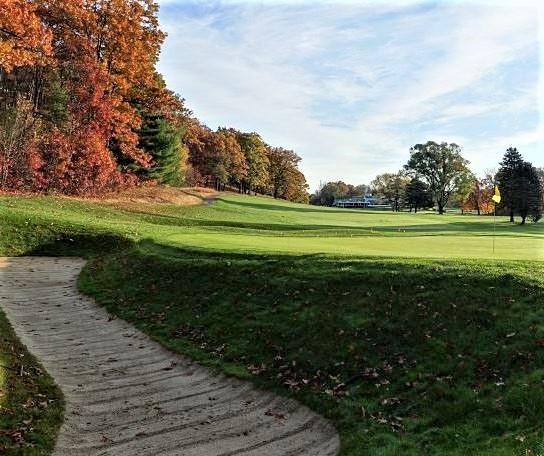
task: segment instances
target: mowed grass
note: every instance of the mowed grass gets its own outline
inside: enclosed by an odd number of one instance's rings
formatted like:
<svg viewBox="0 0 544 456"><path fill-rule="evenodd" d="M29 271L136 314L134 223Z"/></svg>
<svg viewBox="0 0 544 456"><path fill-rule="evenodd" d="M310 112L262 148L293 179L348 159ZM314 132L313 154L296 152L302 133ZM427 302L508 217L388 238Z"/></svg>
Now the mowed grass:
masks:
<svg viewBox="0 0 544 456"><path fill-rule="evenodd" d="M189 355L210 366L253 381L259 385L298 398L333 421L341 435L343 456L378 455L525 455L527 449L537 455L544 450L544 309L544 233L542 224L519 226L497 217L495 255L492 251L493 218L489 217L356 211L303 206L266 199L222 195L214 205L192 207L135 203L95 203L47 197L0 198L0 251L6 255L19 253L85 255L91 259L79 280L80 288L121 318L128 320L169 347Z"/></svg>
<svg viewBox="0 0 544 456"><path fill-rule="evenodd" d="M276 201L272 199L230 195L220 197L214 205L183 207L168 204L118 203L100 204L62 198L38 197L0 198L0 217L8 218L0 228L5 232L0 241L4 250L15 254L28 248L29 244L39 244L45 238L55 239L56 233L105 233L127 237L134 240L149 239L161 244L194 249L209 249L226 251L297 254L318 253L340 255L400 256L404 257L544 260L544 227L543 223L522 225L509 223L506 217L484 217L422 213L414 214L321 208ZM29 228L15 231L8 219L14 219ZM34 225L39 232L32 231Z"/></svg>

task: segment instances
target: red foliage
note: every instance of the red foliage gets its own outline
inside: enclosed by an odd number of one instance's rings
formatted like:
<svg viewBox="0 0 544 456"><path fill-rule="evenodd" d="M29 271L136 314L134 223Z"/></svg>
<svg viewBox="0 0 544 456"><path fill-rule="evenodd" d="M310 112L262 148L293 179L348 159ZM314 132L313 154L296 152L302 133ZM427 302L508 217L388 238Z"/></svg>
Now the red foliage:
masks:
<svg viewBox="0 0 544 456"><path fill-rule="evenodd" d="M136 109L131 104L132 92L156 81L155 64L163 34L157 29L156 8L152 2L131 0L89 1L76 0L69 2L62 0L41 1L39 11L45 23L52 28L56 45L55 52L59 64L63 87L69 94L67 105L68 119L61 125L52 126L44 135L41 141L44 160L44 171L48 178L47 187L67 193L87 193L105 190L136 181L135 177L119 163L132 164L148 167L152 158L137 146L138 138L137 130L141 124L141 119Z"/></svg>

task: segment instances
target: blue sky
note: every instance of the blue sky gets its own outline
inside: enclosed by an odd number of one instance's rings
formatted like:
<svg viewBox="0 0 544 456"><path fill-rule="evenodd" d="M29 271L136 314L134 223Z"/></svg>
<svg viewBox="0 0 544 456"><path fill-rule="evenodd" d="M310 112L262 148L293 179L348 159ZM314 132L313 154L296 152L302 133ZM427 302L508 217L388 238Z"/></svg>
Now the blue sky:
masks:
<svg viewBox="0 0 544 456"><path fill-rule="evenodd" d="M541 150L544 143L544 130L539 113L542 109L544 97L542 78L539 69L542 59L540 42L544 42L542 22L543 12L535 3L519 1L380 1L201 1L159 0L161 26L168 34L158 66L170 88L181 94L194 114L210 127L231 126L244 131L257 131L271 145L294 149L303 159L301 166L313 192L321 181L342 180L354 184L369 183L377 173L397 171L408 160L410 146L429 140L455 142L463 147L463 153L476 173L495 167L508 146L518 147L525 159L538 166L544 165Z"/></svg>

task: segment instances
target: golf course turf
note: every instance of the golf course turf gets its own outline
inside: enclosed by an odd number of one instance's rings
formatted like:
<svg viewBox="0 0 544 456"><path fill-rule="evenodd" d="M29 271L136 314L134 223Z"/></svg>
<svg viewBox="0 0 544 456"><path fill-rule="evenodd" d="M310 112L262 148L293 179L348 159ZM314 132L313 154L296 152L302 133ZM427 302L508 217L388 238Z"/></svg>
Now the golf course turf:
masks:
<svg viewBox="0 0 544 456"><path fill-rule="evenodd" d="M295 397L333 421L341 436L343 455L521 455L530 449L535 455L544 451L544 308L544 229L542 223L521 226L499 216L494 230L492 217L379 212L322 208L246 196L220 195L214 204L194 207L126 202L104 203L52 197L0 197L0 252L4 255L35 254L84 256L90 259L79 280L80 289L119 317L126 319L171 349L186 353L202 363L252 381L262 387Z"/></svg>

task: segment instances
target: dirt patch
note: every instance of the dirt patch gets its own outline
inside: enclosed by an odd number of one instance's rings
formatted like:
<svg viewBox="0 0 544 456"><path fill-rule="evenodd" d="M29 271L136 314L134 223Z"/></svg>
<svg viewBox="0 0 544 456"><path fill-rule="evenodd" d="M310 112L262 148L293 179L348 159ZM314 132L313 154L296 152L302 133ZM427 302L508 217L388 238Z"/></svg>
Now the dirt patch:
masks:
<svg viewBox="0 0 544 456"><path fill-rule="evenodd" d="M197 187L180 188L155 185L150 186L140 186L121 191L86 197L74 196L69 196L61 194L51 193L51 195L64 198L88 201L92 201L116 203L155 203L189 205L211 204L219 193L211 188ZM13 191L14 192L0 192L0 196L31 196L36 194L34 193Z"/></svg>
<svg viewBox="0 0 544 456"><path fill-rule="evenodd" d="M102 201L117 203L122 202L153 203L162 203L182 205L191 205L208 204L217 196L217 192L211 189L199 187L180 188L160 186L142 186L119 192L105 195L99 199Z"/></svg>

